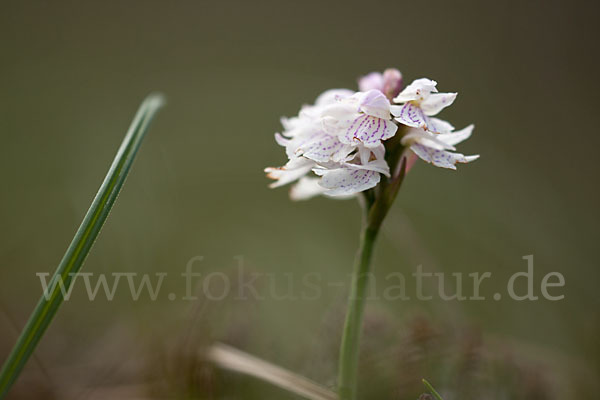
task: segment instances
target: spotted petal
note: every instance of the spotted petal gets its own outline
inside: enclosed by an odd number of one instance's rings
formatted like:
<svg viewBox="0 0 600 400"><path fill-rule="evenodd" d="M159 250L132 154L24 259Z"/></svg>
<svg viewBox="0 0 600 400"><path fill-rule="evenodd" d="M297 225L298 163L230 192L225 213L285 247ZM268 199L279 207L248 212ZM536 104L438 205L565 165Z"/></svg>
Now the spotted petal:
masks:
<svg viewBox="0 0 600 400"><path fill-rule="evenodd" d="M426 124L425 129L433 133L438 134L444 134L452 132L454 130L454 126L448 122L437 118L431 117L426 117Z"/></svg>
<svg viewBox="0 0 600 400"><path fill-rule="evenodd" d="M420 144L413 144L410 148L416 155L425 161L439 167L456 170L455 163L467 163L475 160L480 157L478 155L466 156L462 154L441 150L434 149Z"/></svg>
<svg viewBox="0 0 600 400"><path fill-rule="evenodd" d="M354 145L360 144L370 148L379 146L382 140L386 140L394 136L397 130L397 125L391 121L363 114L355 114L355 117L347 127L340 135L339 138L342 143Z"/></svg>
<svg viewBox="0 0 600 400"><path fill-rule="evenodd" d="M315 129L311 130L307 130L300 135L295 136L290 139L284 137L280 134L275 134L275 139L278 144L286 148L286 154L289 159L295 158L300 148L308 143L319 140L321 138L327 136L325 132Z"/></svg>
<svg viewBox="0 0 600 400"><path fill-rule="evenodd" d="M379 160L374 160L364 164L355 164L349 163L345 164L346 167L352 169L368 170L377 172L385 175L389 177L390 175L389 171L389 167L386 161L382 159L377 159Z"/></svg>
<svg viewBox="0 0 600 400"><path fill-rule="evenodd" d="M392 114L396 116L395 120L402 124L410 127L419 128L426 127L427 125L428 119L419 107L413 103L409 102L401 106L392 106L391 109Z"/></svg>
<svg viewBox="0 0 600 400"><path fill-rule="evenodd" d="M435 115L439 112L446 107L450 106L454 101L458 93L435 93L431 94L420 103L420 107L426 115L431 116Z"/></svg>
<svg viewBox="0 0 600 400"><path fill-rule="evenodd" d="M318 183L327 190L324 194L331 196L345 196L354 194L371 188L377 185L380 180L380 174L375 171L364 169L339 168L334 170L316 169L313 170L316 174L322 176L322 180Z"/></svg>
<svg viewBox="0 0 600 400"><path fill-rule="evenodd" d="M312 160L319 162L324 162L331 161L338 162L344 160L354 148L350 145L342 143L337 136L327 135L321 135L300 145L296 151L296 155L301 155Z"/></svg>

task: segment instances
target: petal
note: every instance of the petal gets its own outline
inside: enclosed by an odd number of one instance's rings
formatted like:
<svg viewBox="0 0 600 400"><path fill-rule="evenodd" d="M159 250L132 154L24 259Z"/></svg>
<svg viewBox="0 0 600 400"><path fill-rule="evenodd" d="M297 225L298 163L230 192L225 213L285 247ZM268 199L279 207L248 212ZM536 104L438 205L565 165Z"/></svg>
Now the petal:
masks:
<svg viewBox="0 0 600 400"><path fill-rule="evenodd" d="M385 155L385 146L382 144L379 145L379 146L371 148L370 149L373 153L376 159L379 160L383 160Z"/></svg>
<svg viewBox="0 0 600 400"><path fill-rule="evenodd" d="M401 144L405 146L409 146L416 143L428 147L438 150L455 150L454 146L443 141L439 139L439 135L433 133L422 129L411 128L407 132L401 139Z"/></svg>
<svg viewBox="0 0 600 400"><path fill-rule="evenodd" d="M385 146L382 144L376 147L370 148L365 147L359 144L357 147L358 151L350 162L345 163L343 167L357 169L367 169L379 172L389 177L389 167L384 159L385 151Z"/></svg>
<svg viewBox="0 0 600 400"><path fill-rule="evenodd" d="M328 190L324 193L329 196L345 196L357 193L371 188L377 185L380 180L380 176L379 172L363 169L338 168L333 170L321 170L315 169L314 172L323 177L319 184Z"/></svg>
<svg viewBox="0 0 600 400"><path fill-rule="evenodd" d="M296 184L291 187L290 192L290 198L295 201L306 200L311 198L322 194L328 190L319 184L320 179L318 178L302 177Z"/></svg>
<svg viewBox="0 0 600 400"><path fill-rule="evenodd" d="M427 118L424 114L420 108L412 103L407 103L402 106L392 106L391 109L392 113L397 117L396 120L397 121L404 125L417 128L424 127L427 125Z"/></svg>
<svg viewBox="0 0 600 400"><path fill-rule="evenodd" d="M282 132L282 135L290 138L303 135L315 130L318 129L317 118L301 111L300 116L289 118L281 118L281 122L284 128L284 132Z"/></svg>
<svg viewBox="0 0 600 400"><path fill-rule="evenodd" d="M372 72L360 78L358 82L359 91L364 92L368 91L372 89L376 89L382 91L384 87L384 79L382 74L378 72Z"/></svg>
<svg viewBox="0 0 600 400"><path fill-rule="evenodd" d="M345 167L351 169L357 169L374 171L385 175L389 177L390 175L389 170L389 166L385 160L376 160L363 164L353 164L349 163L345 164Z"/></svg>
<svg viewBox="0 0 600 400"><path fill-rule="evenodd" d="M275 136L275 140L280 146L285 147L290 143L290 140L283 137L280 133L276 133Z"/></svg>
<svg viewBox="0 0 600 400"><path fill-rule="evenodd" d="M437 135L438 139L450 145L455 145L462 142L470 137L474 128L474 124L472 124L461 130L449 133Z"/></svg>
<svg viewBox="0 0 600 400"><path fill-rule="evenodd" d="M356 93L348 89L331 89L324 92L318 96L315 102L315 106L322 106L332 104L339 101L344 99L350 97Z"/></svg>
<svg viewBox="0 0 600 400"><path fill-rule="evenodd" d="M354 147L350 145L342 143L337 136L326 135L322 135L304 143L297 148L296 155L301 155L309 159L319 162L333 161L337 162L341 161L353 151Z"/></svg>
<svg viewBox="0 0 600 400"><path fill-rule="evenodd" d="M467 156L460 154L442 150L438 150L424 146L420 144L413 144L410 149L418 156L425 161L439 167L456 170L455 163L467 163L476 160L480 155Z"/></svg>
<svg viewBox="0 0 600 400"><path fill-rule="evenodd" d="M365 147L361 145L357 145L359 158L361 164L366 164L370 161L372 152L370 148Z"/></svg>
<svg viewBox="0 0 600 400"><path fill-rule="evenodd" d="M435 115L439 112L446 107L450 106L454 101L458 93L436 93L430 95L421 102L420 106L426 115L430 116Z"/></svg>
<svg viewBox="0 0 600 400"><path fill-rule="evenodd" d="M268 186L273 188L285 185L299 178L309 172L316 164L314 161L301 157L290 159L285 166L276 168L274 167L264 168L268 178L276 180L277 181Z"/></svg>
<svg viewBox="0 0 600 400"><path fill-rule="evenodd" d="M437 118L431 117L426 117L426 129L436 134L444 134L452 132L454 130L454 126L448 122Z"/></svg>
<svg viewBox="0 0 600 400"><path fill-rule="evenodd" d="M298 152L301 147L307 144L328 136L324 131L320 130L312 129L314 130L307 130L302 133L295 136L291 139L287 140L284 138L277 138L276 136L276 141L281 144L285 143L286 150L286 154L289 159L296 158Z"/></svg>
<svg viewBox="0 0 600 400"><path fill-rule="evenodd" d="M437 82L430 80L426 78L422 78L414 81L409 85L395 98L392 100L396 103L402 103L410 101L418 100L422 100L426 98L433 92L437 92L436 86Z"/></svg>
<svg viewBox="0 0 600 400"><path fill-rule="evenodd" d="M398 127L391 121L363 114L359 114L344 131L339 136L341 142L348 144L356 145L360 143L366 147L377 147L381 144L381 140L386 140L394 136Z"/></svg>
<svg viewBox="0 0 600 400"><path fill-rule="evenodd" d="M360 110L366 114L376 117L386 119L391 119L390 110L390 105L389 101L381 91L377 90L369 90L371 91L365 92L360 100Z"/></svg>
<svg viewBox="0 0 600 400"><path fill-rule="evenodd" d="M337 103L324 107L321 111L320 116L322 120L330 120L335 123L351 122L356 116L359 112L359 108L357 99L353 96L353 97Z"/></svg>
<svg viewBox="0 0 600 400"><path fill-rule="evenodd" d="M292 118L285 117L281 117L280 120L280 122L284 128L284 130L289 130L293 129L296 125L297 123L298 117L290 117Z"/></svg>

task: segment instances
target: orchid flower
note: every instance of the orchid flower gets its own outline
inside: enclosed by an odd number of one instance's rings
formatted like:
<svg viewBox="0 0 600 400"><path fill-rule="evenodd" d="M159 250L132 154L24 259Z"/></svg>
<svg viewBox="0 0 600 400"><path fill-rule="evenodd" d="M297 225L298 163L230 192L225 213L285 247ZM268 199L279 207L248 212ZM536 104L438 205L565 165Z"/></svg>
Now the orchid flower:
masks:
<svg viewBox="0 0 600 400"><path fill-rule="evenodd" d="M480 157L478 155L466 156L459 153L453 153L454 145L459 143L469 138L474 127L471 125L459 131L454 132L454 128L449 122L433 117L446 107L452 104L458 93L437 93L437 82L423 78L414 81L392 100L403 105L392 105L391 109L396 121L411 128L402 136L401 144L408 147L420 158L429 163L442 168L456 169L455 163L468 163Z"/></svg>
<svg viewBox="0 0 600 400"><path fill-rule="evenodd" d="M289 161L282 167L264 169L268 177L275 180L269 187L277 187L296 182L289 193L293 200L303 200L319 195L341 198L352 197L356 194L373 188L381 182L381 174L392 181L400 171L399 158L393 161L395 165L390 166L386 160L386 151L393 151L406 159L405 173L409 170L417 157L438 167L456 169L455 163L465 163L478 159L478 155L468 156L455 152L455 145L469 138L473 130L472 125L457 132L449 122L433 117L454 102L457 93L438 93L435 81L424 78L416 80L402 90L402 74L397 69L388 69L383 73L373 72L359 79L359 92L343 89L332 89L321 94L312 105L304 105L296 117L282 118L283 132L275 134L275 141L284 148ZM400 126L399 139L388 145L390 139L397 135Z"/></svg>
<svg viewBox="0 0 600 400"><path fill-rule="evenodd" d="M270 187L278 187L294 181L300 180L290 191L291 198L299 200L321 194L341 198L350 197L359 192L370 189L379 183L381 173L389 177L389 168L384 158L385 150L382 141L393 137L398 128L392 119L389 100L379 91L375 89L364 92L352 92L341 88L321 94L312 106L304 106L297 117L282 120L285 132L275 135L276 142L284 147L289 160L284 167L265 169L269 177L276 180ZM311 171L319 178L310 178L306 175Z"/></svg>
<svg viewBox="0 0 600 400"><path fill-rule="evenodd" d="M451 169L456 169L455 163L467 163L478 159L480 155L472 155L466 156L460 153L456 153L447 150L455 150L454 145L459 143L469 138L474 128L474 125L470 125L459 131L453 131L437 135L423 130L412 128L404 135L401 141L403 145L410 146L410 150L423 160L436 166Z"/></svg>
<svg viewBox="0 0 600 400"><path fill-rule="evenodd" d="M414 81L401 92L398 96L392 100L396 103L405 103L401 106L393 105L391 111L397 117L396 120L402 124L410 127L419 128L435 133L445 133L453 128L451 125L445 121L431 117L437 114L444 108L452 104L458 93L436 93L437 82L424 78Z"/></svg>
<svg viewBox="0 0 600 400"><path fill-rule="evenodd" d="M455 100L457 93L437 93L437 82L427 79L418 79L402 90L402 75L398 70L388 69L383 74L376 72L360 78L358 92L342 89L326 91L311 106L304 106L297 117L282 120L284 131L275 135L276 142L285 148L288 161L283 167L265 169L269 177L276 180L270 187L277 187L296 181L289 192L292 200L303 200L318 195L342 198L358 197L364 213L359 250L355 261L352 285L340 348L338 379L338 395L340 400L355 400L357 391L359 342L374 244L382 224L393 203L406 174L418 157L442 168L456 169L455 163L467 163L479 157L455 153L455 145L469 138L473 130L473 124L457 132L450 123L433 117Z"/></svg>
<svg viewBox="0 0 600 400"><path fill-rule="evenodd" d="M269 187L279 187L297 180L307 174L316 166L318 162L339 161L345 158L353 149L348 146L344 146L341 142L324 131L320 118L322 110L325 106L336 103L340 99L352 96L354 92L343 89L334 89L325 92L318 97L314 105L303 107L298 116L288 119L282 118L281 122L285 129L283 134L275 133L275 139L277 143L286 148L286 153L289 160L285 166L276 168L271 167L265 169L269 178L277 180Z"/></svg>
<svg viewBox="0 0 600 400"><path fill-rule="evenodd" d="M342 143L353 146L361 145L370 148L381 146L381 141L386 140L394 136L398 127L392 120L390 109L390 103L383 93L375 89L365 92L359 92L348 98L340 100L335 104L325 109L323 113L323 121L326 131L336 136Z"/></svg>

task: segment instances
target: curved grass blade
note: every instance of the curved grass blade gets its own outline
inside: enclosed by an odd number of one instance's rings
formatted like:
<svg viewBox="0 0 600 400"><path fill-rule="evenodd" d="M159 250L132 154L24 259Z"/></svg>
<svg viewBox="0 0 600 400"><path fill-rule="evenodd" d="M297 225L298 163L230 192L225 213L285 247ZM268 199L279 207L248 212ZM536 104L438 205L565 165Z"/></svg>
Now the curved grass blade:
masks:
<svg viewBox="0 0 600 400"><path fill-rule="evenodd" d="M437 400L443 400L441 396L426 379L422 379L422 382L427 388L435 398Z"/></svg>
<svg viewBox="0 0 600 400"><path fill-rule="evenodd" d="M226 345L222 343L217 343L208 349L206 357L220 367L233 371L249 375L289 391L309 400L338 400L338 396L333 392L326 388L304 377L282 368L278 366Z"/></svg>
<svg viewBox="0 0 600 400"><path fill-rule="evenodd" d="M4 398L11 386L17 378L55 315L63 299L63 290L69 288L75 273L79 271L102 227L123 185L151 121L164 102L163 96L155 94L147 97L141 105L100 188L67 250L48 285L49 291L43 294L0 372L0 399ZM64 286L61 291L61 281Z"/></svg>

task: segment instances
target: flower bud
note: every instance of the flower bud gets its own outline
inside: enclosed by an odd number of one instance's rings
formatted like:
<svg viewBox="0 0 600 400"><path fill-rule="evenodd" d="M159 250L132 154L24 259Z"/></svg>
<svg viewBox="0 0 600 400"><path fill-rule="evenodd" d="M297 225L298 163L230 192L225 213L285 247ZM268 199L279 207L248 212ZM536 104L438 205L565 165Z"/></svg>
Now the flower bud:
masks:
<svg viewBox="0 0 600 400"><path fill-rule="evenodd" d="M403 82L402 75L400 71L396 69L391 68L385 70L383 74L383 86L382 91L386 96L387 98L391 100L398 95L401 91L403 86Z"/></svg>
<svg viewBox="0 0 600 400"><path fill-rule="evenodd" d="M378 72L373 72L361 77L358 82L359 90L362 92L366 92L370 90L375 89L383 92L384 84L384 78L382 74Z"/></svg>

